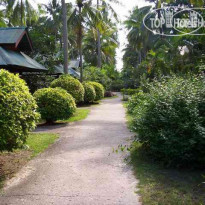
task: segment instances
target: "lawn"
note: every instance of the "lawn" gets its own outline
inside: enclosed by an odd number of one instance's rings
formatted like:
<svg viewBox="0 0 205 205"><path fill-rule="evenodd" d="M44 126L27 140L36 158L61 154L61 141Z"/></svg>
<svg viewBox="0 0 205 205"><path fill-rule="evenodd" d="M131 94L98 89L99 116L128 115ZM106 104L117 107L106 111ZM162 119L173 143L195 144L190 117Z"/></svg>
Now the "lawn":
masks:
<svg viewBox="0 0 205 205"><path fill-rule="evenodd" d="M34 133L30 134L27 140L25 148L23 149L14 150L13 152L4 152L0 153L0 188L2 188L4 183L5 179L9 179L13 177L15 174L17 172L32 158L36 156L40 153L42 152L55 142L55 140L59 137L57 134L45 133Z"/></svg>
<svg viewBox="0 0 205 205"><path fill-rule="evenodd" d="M45 133L34 133L30 134L27 140L26 144L32 152L32 157L33 157L44 151L44 150L48 148L48 146L54 143L55 141L59 136L57 134Z"/></svg>
<svg viewBox="0 0 205 205"><path fill-rule="evenodd" d="M142 201L144 205L200 205L205 204L205 184L203 183L205 180L202 176L204 172L200 171L187 170L173 169L167 169L153 161L141 154L140 149L141 144L136 142L133 147L131 151L131 164L133 165L135 174L139 182L138 187L140 196Z"/></svg>
<svg viewBox="0 0 205 205"><path fill-rule="evenodd" d="M140 194L143 205L201 205L205 204L205 183L204 185L205 178L203 178L203 174L205 174L205 171L194 170L176 169L169 169L164 167L141 152L141 144L138 142L134 142L130 154L130 163L139 182L137 187L139 195ZM129 128L132 116L127 114L127 122ZM127 103L123 103L124 107L126 108Z"/></svg>
<svg viewBox="0 0 205 205"><path fill-rule="evenodd" d="M73 116L66 120L61 120L56 122L59 123L68 123L73 122L80 121L87 118L88 114L90 113L90 109L81 108L77 108L77 110L74 114Z"/></svg>

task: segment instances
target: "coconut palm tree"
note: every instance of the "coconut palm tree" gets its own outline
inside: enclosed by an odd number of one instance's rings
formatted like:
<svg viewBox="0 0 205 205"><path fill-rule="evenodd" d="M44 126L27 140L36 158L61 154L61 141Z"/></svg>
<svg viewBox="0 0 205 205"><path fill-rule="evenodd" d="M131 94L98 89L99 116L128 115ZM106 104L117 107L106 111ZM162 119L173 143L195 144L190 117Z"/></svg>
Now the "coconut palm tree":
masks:
<svg viewBox="0 0 205 205"><path fill-rule="evenodd" d="M5 7L4 13L5 11L5 16L8 20L9 22L9 26L20 26L18 25L24 26L28 24L31 24L31 22L39 20L38 19L38 13L34 7L32 6L34 5L38 6L37 5L34 0L3 0L3 3L6 8Z"/></svg>
<svg viewBox="0 0 205 205"><path fill-rule="evenodd" d="M102 10L104 20L108 20L107 17L108 17L108 13L107 10L111 11L111 12L117 21L118 21L117 14L112 7L110 3L111 2L113 2L119 4L119 1L117 0L101 0L101 3L100 0L97 0L97 9L100 10L98 9ZM99 29L97 29L97 50L98 54L97 59L97 67L101 68L102 67L102 63L101 46L101 34Z"/></svg>
<svg viewBox="0 0 205 205"><path fill-rule="evenodd" d="M77 41L76 39L77 44L80 61L80 67L81 79L80 77L81 83L83 80L83 53L82 44L84 29L85 29L87 25L93 26L93 27L99 23L100 15L97 15L98 11L93 7L92 6L92 0L84 1L86 0L77 0L76 3L76 5L73 12L70 16L68 20L68 24L75 32L77 36Z"/></svg>

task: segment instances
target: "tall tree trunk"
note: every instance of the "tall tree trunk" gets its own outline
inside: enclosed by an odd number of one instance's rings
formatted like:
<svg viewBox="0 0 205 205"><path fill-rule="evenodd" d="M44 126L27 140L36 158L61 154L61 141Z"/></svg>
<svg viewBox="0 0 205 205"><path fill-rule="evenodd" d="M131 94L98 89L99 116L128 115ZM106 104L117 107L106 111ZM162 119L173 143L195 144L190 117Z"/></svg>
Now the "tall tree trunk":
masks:
<svg viewBox="0 0 205 205"><path fill-rule="evenodd" d="M98 68L101 68L102 67L102 63L101 48L101 43L100 32L98 28L97 31L97 48L98 58L97 56L98 60L97 58L97 64ZM99 0L97 0L97 9L99 9Z"/></svg>
<svg viewBox="0 0 205 205"><path fill-rule="evenodd" d="M64 73L67 74L68 74L68 35L67 20L67 8L65 2L65 0L62 0L62 8L63 12L62 16L63 22L63 43L64 59Z"/></svg>
<svg viewBox="0 0 205 205"><path fill-rule="evenodd" d="M83 82L83 61L82 46L82 32L83 34L82 29L81 15L82 11L82 5L79 5L79 14L80 18L79 33L79 49L80 63L80 81Z"/></svg>
<svg viewBox="0 0 205 205"><path fill-rule="evenodd" d="M21 26L23 26L23 0L21 0Z"/></svg>

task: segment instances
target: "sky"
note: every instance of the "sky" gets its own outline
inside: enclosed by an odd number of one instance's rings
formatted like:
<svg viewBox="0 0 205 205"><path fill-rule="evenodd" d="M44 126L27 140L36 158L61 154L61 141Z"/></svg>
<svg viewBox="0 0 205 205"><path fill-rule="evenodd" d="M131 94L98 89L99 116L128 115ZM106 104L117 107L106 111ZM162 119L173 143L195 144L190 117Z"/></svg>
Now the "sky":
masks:
<svg viewBox="0 0 205 205"><path fill-rule="evenodd" d="M129 17L129 13L135 6L142 7L148 5L149 3L144 0L119 0L121 3L121 5L115 4L112 5L114 9L119 16L119 18L122 22L127 19L126 18L128 15ZM119 47L117 50L117 57L116 55L117 64L116 68L119 70L121 70L123 66L123 60L122 62L123 53L122 49L123 50L127 42L126 37L127 32L126 31L123 27L122 25L117 26L119 27ZM47 3L50 1L48 0L35 0L39 3ZM74 0L66 0L66 2L73 3L76 1Z"/></svg>

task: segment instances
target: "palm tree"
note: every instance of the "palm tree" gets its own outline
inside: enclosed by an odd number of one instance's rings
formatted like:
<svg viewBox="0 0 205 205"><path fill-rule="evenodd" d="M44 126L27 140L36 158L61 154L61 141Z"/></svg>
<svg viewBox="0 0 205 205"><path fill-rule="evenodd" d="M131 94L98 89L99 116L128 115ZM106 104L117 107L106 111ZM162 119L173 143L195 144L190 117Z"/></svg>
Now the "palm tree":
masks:
<svg viewBox="0 0 205 205"><path fill-rule="evenodd" d="M28 24L31 24L32 21L37 21L38 19L38 12L36 12L36 9L32 6L36 4L34 0L3 0L5 7L6 5L5 14L6 18L8 18L10 27L11 26L20 26L18 25L24 26Z"/></svg>
<svg viewBox="0 0 205 205"><path fill-rule="evenodd" d="M111 2L118 3L119 5L119 1L117 0L111 0L105 1L103 0L102 3L102 8L100 8L100 0L97 0L97 10L102 9L103 16L104 20L107 20L108 14L109 13L105 11L107 10L111 11L112 14L114 14L115 19L118 21L116 12L114 10L110 4L109 5L109 1ZM98 61L97 67L101 68L102 67L102 63L101 46L101 34L99 29L97 29L97 52L98 50L97 63Z"/></svg>
<svg viewBox="0 0 205 205"><path fill-rule="evenodd" d="M89 25L96 26L99 19L99 15L96 15L97 11L97 10L92 7L92 0L87 1L83 0L77 0L76 2L76 6L73 12L70 16L68 20L68 25L76 32L77 36L77 41L76 39L77 44L80 61L80 71L81 75L80 79L82 83L83 79L83 57L82 44L84 29L87 26L85 25Z"/></svg>
<svg viewBox="0 0 205 205"><path fill-rule="evenodd" d="M67 74L68 74L68 36L67 21L67 10L65 2L65 0L62 0L62 7L63 13L62 18L63 16L63 37L64 47L63 45L64 49L63 49L64 51L64 73Z"/></svg>
<svg viewBox="0 0 205 205"><path fill-rule="evenodd" d="M114 65L115 63L115 51L118 46L117 38L116 33L116 29L113 25L113 28L111 29L108 27L102 31L101 32L101 45L100 54L102 63L105 64ZM95 46L98 44L98 34L96 29L92 28L91 28L86 32L84 40L84 53L85 61L93 66L98 66L98 60L99 50L96 48L99 46Z"/></svg>

